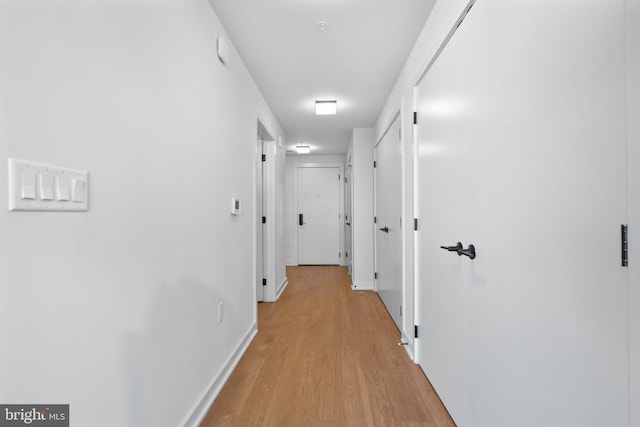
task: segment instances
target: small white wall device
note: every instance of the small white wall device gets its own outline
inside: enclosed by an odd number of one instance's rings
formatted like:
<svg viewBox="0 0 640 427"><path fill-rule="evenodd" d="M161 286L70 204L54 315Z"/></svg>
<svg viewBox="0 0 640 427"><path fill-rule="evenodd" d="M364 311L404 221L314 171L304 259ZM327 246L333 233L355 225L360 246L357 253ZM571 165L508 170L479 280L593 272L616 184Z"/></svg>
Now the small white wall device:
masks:
<svg viewBox="0 0 640 427"><path fill-rule="evenodd" d="M236 198L232 198L231 213L232 215L236 215L240 214L241 209L241 205L240 200Z"/></svg>

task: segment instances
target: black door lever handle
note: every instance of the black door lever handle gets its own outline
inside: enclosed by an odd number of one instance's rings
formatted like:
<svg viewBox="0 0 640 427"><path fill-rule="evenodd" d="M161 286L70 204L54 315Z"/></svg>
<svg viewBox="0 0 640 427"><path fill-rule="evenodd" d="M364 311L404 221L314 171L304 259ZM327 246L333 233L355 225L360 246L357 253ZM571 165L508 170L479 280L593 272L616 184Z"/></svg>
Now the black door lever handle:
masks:
<svg viewBox="0 0 640 427"><path fill-rule="evenodd" d="M476 255L476 253L475 248L473 244L470 244L467 249L462 249L458 250L458 255L463 255L467 256L471 259L475 259Z"/></svg>
<svg viewBox="0 0 640 427"><path fill-rule="evenodd" d="M450 251L450 252L455 251L459 252L459 251L463 250L463 247L461 242L456 242L458 243L454 246L441 246L440 248Z"/></svg>
<svg viewBox="0 0 640 427"><path fill-rule="evenodd" d="M379 229L382 231L386 233L389 233L389 228L385 226L385 227Z"/></svg>

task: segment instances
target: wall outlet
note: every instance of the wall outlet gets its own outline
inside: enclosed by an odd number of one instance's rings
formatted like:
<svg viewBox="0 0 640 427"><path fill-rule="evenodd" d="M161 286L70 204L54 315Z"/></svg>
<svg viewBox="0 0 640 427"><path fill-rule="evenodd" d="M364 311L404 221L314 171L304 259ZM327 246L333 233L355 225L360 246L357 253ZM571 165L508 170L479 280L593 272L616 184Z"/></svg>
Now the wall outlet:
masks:
<svg viewBox="0 0 640 427"><path fill-rule="evenodd" d="M224 302L220 302L218 305L218 324L221 324L223 319L224 313Z"/></svg>

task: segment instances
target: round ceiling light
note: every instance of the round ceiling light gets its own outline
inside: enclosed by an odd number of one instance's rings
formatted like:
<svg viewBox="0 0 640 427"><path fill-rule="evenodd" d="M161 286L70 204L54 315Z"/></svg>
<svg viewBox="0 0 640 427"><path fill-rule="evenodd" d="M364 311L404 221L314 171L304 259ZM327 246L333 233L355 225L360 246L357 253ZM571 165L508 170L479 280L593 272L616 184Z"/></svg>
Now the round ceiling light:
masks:
<svg viewBox="0 0 640 427"><path fill-rule="evenodd" d="M328 26L328 22L324 21L319 21L317 25L318 29L322 32L325 32Z"/></svg>

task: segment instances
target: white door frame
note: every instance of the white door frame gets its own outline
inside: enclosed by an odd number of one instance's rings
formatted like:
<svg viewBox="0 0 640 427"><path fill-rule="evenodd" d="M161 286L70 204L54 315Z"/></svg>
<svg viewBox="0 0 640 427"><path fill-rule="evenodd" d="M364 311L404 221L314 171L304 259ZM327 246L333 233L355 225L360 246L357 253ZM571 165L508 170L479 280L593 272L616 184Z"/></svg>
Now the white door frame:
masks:
<svg viewBox="0 0 640 427"><path fill-rule="evenodd" d="M256 246L254 252L257 256L258 251L257 244L262 240L263 276L267 284L263 288L263 301L271 302L276 300L275 267L275 226L276 222L275 201L275 169L276 145L272 132L268 130L259 116L257 122L257 138L262 141L262 152L256 154L256 175L262 170L262 212L258 212L256 205L254 226L256 226L254 240ZM255 200L257 205L258 189L258 176L256 176ZM257 264L261 261L256 256L255 262L256 280L259 268ZM262 216L266 216L266 223L262 225ZM259 301L257 287L256 283L256 301ZM262 239L258 238L258 233L262 233ZM264 155L265 161L261 161Z"/></svg>
<svg viewBox="0 0 640 427"><path fill-rule="evenodd" d="M345 220L344 231L344 240L345 244L344 248L345 252L344 259L348 269L348 274L352 275L352 259L353 245L352 220L353 205L352 176L352 170L351 161L350 157L346 164L344 180L345 204L344 209L345 213L344 216Z"/></svg>
<svg viewBox="0 0 640 427"><path fill-rule="evenodd" d="M299 163L294 165L293 176L293 183L294 213L292 219L296 225L293 227L292 244L293 250L294 264L298 265L298 226L297 226L299 207L298 206L298 169L303 168L325 168L334 167L339 169L340 178L341 182L339 186L339 235L339 245L338 247L341 252L339 260L340 265L345 265L344 251L339 248L344 248L344 189L344 164L340 163Z"/></svg>

